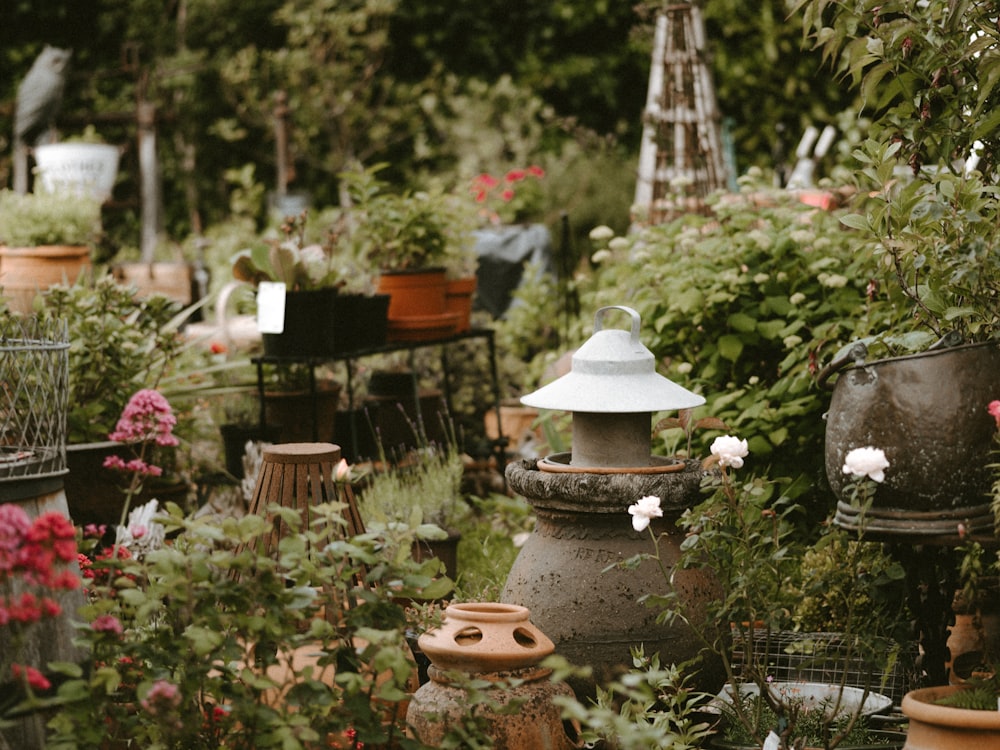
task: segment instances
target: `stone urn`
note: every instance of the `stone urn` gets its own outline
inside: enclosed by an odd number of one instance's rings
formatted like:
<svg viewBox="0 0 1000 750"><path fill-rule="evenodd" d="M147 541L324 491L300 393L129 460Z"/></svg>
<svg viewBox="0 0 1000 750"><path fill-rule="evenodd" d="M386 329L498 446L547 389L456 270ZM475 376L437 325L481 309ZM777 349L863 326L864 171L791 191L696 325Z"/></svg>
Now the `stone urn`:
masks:
<svg viewBox="0 0 1000 750"><path fill-rule="evenodd" d="M593 696L595 687L633 668L631 649L642 645L647 655L658 652L663 663L681 663L700 656L704 642L696 630L717 627L704 616L709 603L721 594L713 571L674 569L684 537L675 522L686 509L699 503L704 472L699 461L651 455L651 420L654 412L696 408L706 399L656 373L656 357L640 342L641 319L636 310L623 306L607 306L595 311L594 335L572 354L571 371L520 399L526 406L572 413L572 451L507 465L505 475L510 489L526 498L535 510L537 523L509 572L501 600L530 608L538 624L555 643L556 652L575 664L593 668L593 682L575 678L570 682L581 701ZM660 563L642 556L654 553L650 535L633 530L628 507L645 496L657 496L664 516L650 524L659 541ZM657 623L659 612L642 601L647 594L666 594L671 588L684 602L693 622ZM702 663L696 687L715 693L724 680L720 663ZM625 314L631 322L628 330L606 327L608 317Z"/></svg>
<svg viewBox="0 0 1000 750"><path fill-rule="evenodd" d="M440 747L447 727L460 721L469 710L469 696L463 684L464 678L496 684L496 689L487 688L490 700L482 706L480 715L486 719L488 733L496 750L566 750L581 747L576 726L562 722L560 708L552 701L555 696L573 696L572 690L566 684L550 680L551 671L538 664L555 649L552 641L531 622L529 609L521 606L491 602L472 602L448 605L441 626L421 635L418 640L418 647L430 661L429 678L413 695L407 711L407 720L419 740L426 746ZM519 704L515 712L504 711L509 704Z"/></svg>
<svg viewBox="0 0 1000 750"><path fill-rule="evenodd" d="M648 655L658 651L662 661L679 663L699 656L703 644L694 628L714 628L701 613L721 594L713 571L693 569L673 569L685 536L675 525L683 510L697 504L705 471L698 460L685 461L677 472L641 474L562 473L539 470L537 460L525 460L508 466L506 476L511 489L527 498L536 512L536 525L510 570L500 599L529 607L537 624L554 640L556 652L575 664L593 668L594 683L574 678L570 683L582 700L594 693L594 684L602 684L623 674L632 666L631 647L642 646ZM651 528L659 537L661 559L672 573L669 584L657 562L647 558L635 567L617 564L653 550L648 532L634 532L626 507L647 494L660 497L664 518L652 520ZM692 623L657 623L658 610L639 601L647 593L666 593L668 585L674 587L695 619ZM720 663L705 661L697 677L698 688L713 692L725 681Z"/></svg>

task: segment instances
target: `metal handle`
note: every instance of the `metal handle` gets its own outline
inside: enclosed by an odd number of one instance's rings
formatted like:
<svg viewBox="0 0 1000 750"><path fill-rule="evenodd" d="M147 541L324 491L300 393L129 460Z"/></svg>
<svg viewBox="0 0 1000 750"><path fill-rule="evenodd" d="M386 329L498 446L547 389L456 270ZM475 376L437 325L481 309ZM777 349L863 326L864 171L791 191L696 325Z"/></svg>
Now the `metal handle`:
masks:
<svg viewBox="0 0 1000 750"><path fill-rule="evenodd" d="M612 310L619 310L628 313L631 317L630 343L635 344L641 344L640 339L641 318L638 312L633 309L626 306L615 305L603 307L597 310L595 314L594 327L595 334L603 329L602 324L605 313Z"/></svg>
<svg viewBox="0 0 1000 750"><path fill-rule="evenodd" d="M868 351L867 346L862 342L858 342L842 351L842 353L823 368L819 373L817 377L818 386L827 390L832 390L835 384L831 384L827 382L831 376L843 369L850 364L858 365L863 363Z"/></svg>

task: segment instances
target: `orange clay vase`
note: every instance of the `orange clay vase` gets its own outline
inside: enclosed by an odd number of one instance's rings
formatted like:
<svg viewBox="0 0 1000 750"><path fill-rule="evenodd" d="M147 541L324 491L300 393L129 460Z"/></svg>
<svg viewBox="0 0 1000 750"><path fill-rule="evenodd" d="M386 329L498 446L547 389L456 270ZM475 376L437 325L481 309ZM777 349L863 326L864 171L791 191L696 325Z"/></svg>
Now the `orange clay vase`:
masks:
<svg viewBox="0 0 1000 750"><path fill-rule="evenodd" d="M469 677L494 683L489 700L483 707L488 733L496 750L565 750L581 747L576 726L563 724L558 706L552 700L556 695L574 696L568 685L549 680L551 670L538 665L555 650L552 641L530 622L528 609L519 605L485 602L451 604L446 608L441 626L419 636L418 647L432 662L428 672L430 679L413 694L406 718L421 743L435 747L440 745L447 727L459 722L469 706L469 698L462 684L463 679ZM523 702L515 713L504 712L503 708L513 702Z"/></svg>

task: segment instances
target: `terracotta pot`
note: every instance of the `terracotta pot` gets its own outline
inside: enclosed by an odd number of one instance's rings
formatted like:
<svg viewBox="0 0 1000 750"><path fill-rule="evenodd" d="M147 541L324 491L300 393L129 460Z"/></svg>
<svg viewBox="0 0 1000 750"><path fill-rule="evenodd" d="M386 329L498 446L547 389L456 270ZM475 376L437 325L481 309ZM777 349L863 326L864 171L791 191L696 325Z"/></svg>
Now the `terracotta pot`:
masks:
<svg viewBox="0 0 1000 750"><path fill-rule="evenodd" d="M863 522L868 533L901 537L958 539L957 526L963 522L969 532L992 531L993 519L987 496L994 476L989 464L996 460L991 454L996 424L985 409L1000 391L1000 344L992 342L939 349L919 354L853 365L839 376L834 387L826 424L826 469L828 482L839 499L835 523L846 528L858 528ZM848 451L867 445L884 450L890 466L863 521L844 492L849 478L841 470Z"/></svg>
<svg viewBox="0 0 1000 750"><path fill-rule="evenodd" d="M446 277L444 268L433 268L424 270L383 272L379 279L378 293L390 295L388 315L390 320L404 318L438 316L446 314Z"/></svg>
<svg viewBox="0 0 1000 750"><path fill-rule="evenodd" d="M1000 750L1000 711L992 711L961 709L948 706L936 705L936 701L964 688L960 686L941 686L914 690L904 696L901 706L902 711L909 720L904 750Z"/></svg>
<svg viewBox="0 0 1000 750"><path fill-rule="evenodd" d="M90 248L86 246L66 246L56 245L21 248L0 246L0 288L11 310L24 313L31 313L34 298L40 292L55 284L74 283L82 273L90 268Z"/></svg>
<svg viewBox="0 0 1000 750"><path fill-rule="evenodd" d="M123 284L134 286L141 297L156 293L161 294L185 306L189 305L196 300L194 289L193 266L186 262L155 262L149 263L136 262L116 264L112 270L114 278ZM200 314L194 317L200 318Z"/></svg>
<svg viewBox="0 0 1000 750"><path fill-rule="evenodd" d="M468 673L488 683L511 682L505 689L487 688L490 700L480 706L480 717L486 721L486 731L497 750L565 750L581 746L576 726L563 724L560 710L553 700L557 696L572 696L569 686L549 680L551 670L539 668L538 663L553 651L553 644L530 620L530 613L525 607L488 602L472 602L447 606L441 627L421 635L418 641L420 651L430 660L429 680L413 694L407 713L407 720L422 744L439 747L446 727L461 720L468 712L469 696L458 680L451 679L455 673ZM519 705L516 711L504 711L511 704Z"/></svg>
<svg viewBox="0 0 1000 750"><path fill-rule="evenodd" d="M441 626L420 636L418 644L434 666L442 670L455 670L472 673L509 671L536 665L554 651L554 643L530 621L530 611L523 606L490 602L471 602L450 605L446 608Z"/></svg>
<svg viewBox="0 0 1000 750"><path fill-rule="evenodd" d="M477 283L477 278L474 276L456 279L448 279L446 283L446 311L458 314L458 321L455 327L455 332L464 332L469 330L471 326L471 316Z"/></svg>

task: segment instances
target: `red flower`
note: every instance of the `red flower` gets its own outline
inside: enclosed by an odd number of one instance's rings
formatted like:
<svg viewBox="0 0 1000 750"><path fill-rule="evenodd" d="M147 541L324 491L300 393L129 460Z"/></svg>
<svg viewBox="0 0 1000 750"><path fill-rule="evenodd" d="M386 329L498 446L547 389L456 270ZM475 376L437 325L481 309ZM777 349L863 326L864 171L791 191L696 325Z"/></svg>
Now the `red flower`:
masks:
<svg viewBox="0 0 1000 750"><path fill-rule="evenodd" d="M40 672L36 669L30 666L25 666L17 664L12 664L12 671L15 680L25 680L29 686L37 690L48 690L51 686L49 680Z"/></svg>

